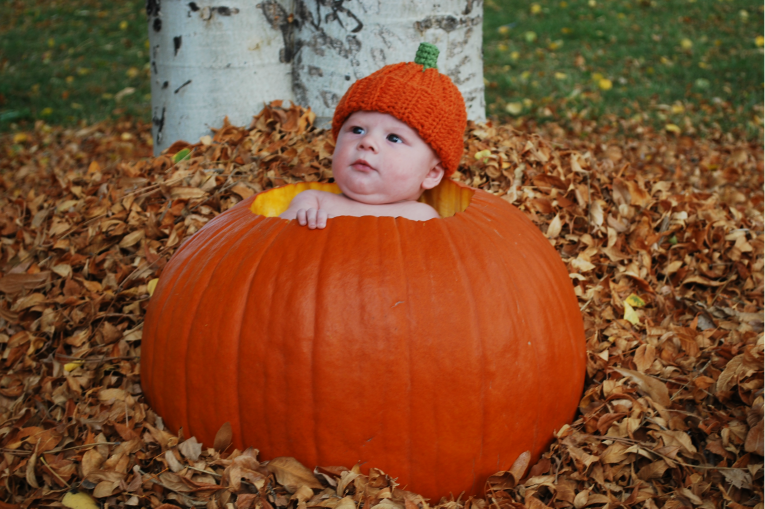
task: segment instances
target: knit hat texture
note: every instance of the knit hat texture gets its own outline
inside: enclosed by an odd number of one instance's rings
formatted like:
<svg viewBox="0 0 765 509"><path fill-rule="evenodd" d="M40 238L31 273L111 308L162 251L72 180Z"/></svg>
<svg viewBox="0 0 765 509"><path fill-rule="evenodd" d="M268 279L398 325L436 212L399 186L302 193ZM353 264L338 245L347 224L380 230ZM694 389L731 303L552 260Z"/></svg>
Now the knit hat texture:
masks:
<svg viewBox="0 0 765 509"><path fill-rule="evenodd" d="M351 85L336 107L332 123L332 133L335 141L345 120L355 111L372 111L390 114L415 129L424 141L428 143L440 159L447 177L456 171L463 153L463 137L467 119L465 104L462 95L449 77L438 72L434 65L439 51L432 45L423 42L418 50L416 62L410 62L388 65Z"/></svg>

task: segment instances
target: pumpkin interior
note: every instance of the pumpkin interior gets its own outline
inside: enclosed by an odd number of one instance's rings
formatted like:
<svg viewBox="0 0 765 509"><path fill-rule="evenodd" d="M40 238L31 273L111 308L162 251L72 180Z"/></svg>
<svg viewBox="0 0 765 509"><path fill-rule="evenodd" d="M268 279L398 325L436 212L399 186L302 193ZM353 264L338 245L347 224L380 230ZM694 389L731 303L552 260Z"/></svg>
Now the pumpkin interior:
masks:
<svg viewBox="0 0 765 509"><path fill-rule="evenodd" d="M298 194L306 190L317 190L341 194L339 187L335 183L301 182L280 187L259 194L252 203L251 209L253 213L267 217L276 217L287 210L293 198ZM440 184L432 189L425 191L418 201L431 205L439 214L443 218L450 217L459 212L464 212L470 203L474 190L457 184L451 180L443 180Z"/></svg>

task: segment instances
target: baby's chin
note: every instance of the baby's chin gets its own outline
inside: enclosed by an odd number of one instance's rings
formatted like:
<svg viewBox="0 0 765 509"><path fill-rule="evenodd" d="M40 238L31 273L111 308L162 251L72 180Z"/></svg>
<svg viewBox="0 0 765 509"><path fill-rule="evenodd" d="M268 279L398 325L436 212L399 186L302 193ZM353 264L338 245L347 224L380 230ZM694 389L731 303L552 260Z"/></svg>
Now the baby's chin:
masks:
<svg viewBox="0 0 765 509"><path fill-rule="evenodd" d="M338 186L345 196L355 201L372 205L378 205L394 203L402 201L416 200L419 197L410 198L406 196L407 193L400 191L396 192L392 192L381 182L376 182L372 179L349 179L341 181L336 181Z"/></svg>
<svg viewBox="0 0 765 509"><path fill-rule="evenodd" d="M340 188L344 196L355 201L366 204L375 205L386 204L401 200L391 196L387 193L383 193L376 190L368 189L360 189L356 186L347 186L339 185Z"/></svg>
<svg viewBox="0 0 765 509"><path fill-rule="evenodd" d="M386 196L375 193L371 194L367 193L361 193L350 191L343 190L343 195L352 200L362 203L372 205L378 205L390 203L392 202L390 198Z"/></svg>

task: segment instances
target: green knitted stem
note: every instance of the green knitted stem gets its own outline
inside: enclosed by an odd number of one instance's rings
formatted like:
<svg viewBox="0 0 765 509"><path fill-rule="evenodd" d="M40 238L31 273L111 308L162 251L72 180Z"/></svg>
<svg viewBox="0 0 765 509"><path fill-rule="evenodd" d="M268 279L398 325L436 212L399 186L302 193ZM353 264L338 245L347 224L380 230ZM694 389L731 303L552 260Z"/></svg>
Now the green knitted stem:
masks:
<svg viewBox="0 0 765 509"><path fill-rule="evenodd" d="M425 42L419 44L415 59L415 63L423 65L423 71L429 68L437 69L437 62L439 51L435 45Z"/></svg>

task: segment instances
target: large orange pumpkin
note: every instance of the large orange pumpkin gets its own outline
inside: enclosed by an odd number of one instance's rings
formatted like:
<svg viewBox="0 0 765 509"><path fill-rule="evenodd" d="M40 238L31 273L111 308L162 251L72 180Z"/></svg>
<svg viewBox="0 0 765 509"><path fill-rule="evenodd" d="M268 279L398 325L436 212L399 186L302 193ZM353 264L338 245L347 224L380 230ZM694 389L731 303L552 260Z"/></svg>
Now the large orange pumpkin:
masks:
<svg viewBox="0 0 765 509"><path fill-rule="evenodd" d="M522 451L530 450L535 459L548 446L554 431L573 418L581 394L585 370L585 344L581 314L564 263L539 230L517 208L485 192L446 180L426 196L443 218L423 222L387 217L339 217L329 220L326 230L312 230L276 217L296 193L307 188L334 190L332 184L298 184L263 192L220 215L189 239L167 264L150 303L144 327L141 368L143 387L150 404L170 427L211 446L220 425L231 422L235 447L256 446L264 457L293 456L309 467L338 465L376 467L397 478L401 486L437 500L441 495L482 492L487 476L510 467Z"/></svg>

